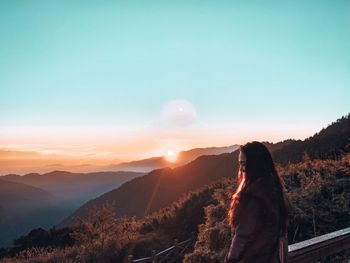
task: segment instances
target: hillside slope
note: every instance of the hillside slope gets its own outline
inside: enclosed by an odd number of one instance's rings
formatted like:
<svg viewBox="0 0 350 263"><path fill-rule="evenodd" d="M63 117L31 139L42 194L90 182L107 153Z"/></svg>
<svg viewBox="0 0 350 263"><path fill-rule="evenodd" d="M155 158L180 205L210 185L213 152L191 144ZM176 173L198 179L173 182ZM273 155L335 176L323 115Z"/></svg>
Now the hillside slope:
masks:
<svg viewBox="0 0 350 263"><path fill-rule="evenodd" d="M71 216L62 222L61 226L65 226L74 222L75 218L84 216L88 210L95 206L99 207L107 202L114 203L117 216L132 216L141 217L163 207L180 198L180 196L190 191L214 182L219 179L226 177L231 177L237 173L238 165L237 161L238 151L219 155L203 156L199 157L194 161L186 165L178 167L173 169L167 168L155 170L144 176L135 179L124 184L120 187L101 196L95 199L90 201L81 207Z"/></svg>
<svg viewBox="0 0 350 263"><path fill-rule="evenodd" d="M307 153L311 159L339 159L345 154L350 152L350 114L339 119L312 136L304 140L293 141L286 146L274 152L274 158L278 163L285 164L289 162L292 163L297 163L302 160L304 153Z"/></svg>

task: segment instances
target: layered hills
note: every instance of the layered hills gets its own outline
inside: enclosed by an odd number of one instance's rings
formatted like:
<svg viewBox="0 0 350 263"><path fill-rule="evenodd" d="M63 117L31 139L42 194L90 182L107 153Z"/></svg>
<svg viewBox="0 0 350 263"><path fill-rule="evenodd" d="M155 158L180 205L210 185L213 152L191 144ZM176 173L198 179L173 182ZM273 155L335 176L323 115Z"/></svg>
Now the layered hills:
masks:
<svg viewBox="0 0 350 263"><path fill-rule="evenodd" d="M159 209L167 205L176 200L189 191L195 190L207 184L212 183L222 178L227 178L234 177L237 173L238 165L237 160L238 150L228 153L216 155L201 156L186 165L174 168L167 168L155 170L143 176L130 181L124 184L120 187L102 195L101 196L86 203L60 224L60 226L66 226L72 224L77 218L82 217L94 206L100 207L107 202L114 204L116 214L119 216L132 216L141 217ZM310 138L300 141L288 140L274 144L270 143L265 143L272 153L277 163L284 164L286 159L290 162L296 162L305 154L317 152L317 149L322 149L322 153L327 153L332 152L334 148L339 149L339 157L349 152L349 115L338 120ZM291 156L290 152L296 152Z"/></svg>
<svg viewBox="0 0 350 263"><path fill-rule="evenodd" d="M62 171L54 171L54 172L43 174L37 174L33 173L22 176L12 174L0 177L0 213L1 217L0 224L0 245L8 245L16 238L34 228L41 227L50 227L57 224L85 202L102 194L118 187L123 183L143 175L143 173L127 172L115 172L79 173L73 173Z"/></svg>

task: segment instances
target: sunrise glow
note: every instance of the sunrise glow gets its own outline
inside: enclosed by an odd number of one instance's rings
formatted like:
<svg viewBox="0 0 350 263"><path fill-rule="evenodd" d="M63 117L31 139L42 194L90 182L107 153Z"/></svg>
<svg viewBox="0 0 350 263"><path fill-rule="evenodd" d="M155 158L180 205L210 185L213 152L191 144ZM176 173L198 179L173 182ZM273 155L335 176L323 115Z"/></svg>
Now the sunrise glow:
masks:
<svg viewBox="0 0 350 263"><path fill-rule="evenodd" d="M169 149L167 152L166 156L165 156L167 160L167 161L171 162L175 162L177 158L177 154L173 151L175 150Z"/></svg>

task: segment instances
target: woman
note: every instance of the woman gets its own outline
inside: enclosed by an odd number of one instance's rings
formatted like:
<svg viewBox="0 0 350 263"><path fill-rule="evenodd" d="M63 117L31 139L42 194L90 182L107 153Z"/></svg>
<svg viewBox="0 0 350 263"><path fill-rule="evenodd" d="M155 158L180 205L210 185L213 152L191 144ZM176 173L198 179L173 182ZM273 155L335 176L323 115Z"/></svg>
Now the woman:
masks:
<svg viewBox="0 0 350 263"><path fill-rule="evenodd" d="M239 159L238 187L235 193L233 194L229 211L229 222L235 231L228 254L227 254L224 262L231 263L237 262L242 263L254 262L255 263L287 263L288 245L287 232L288 214L285 195L283 186L275 168L271 155L266 146L258 142L250 142L240 148Z"/></svg>

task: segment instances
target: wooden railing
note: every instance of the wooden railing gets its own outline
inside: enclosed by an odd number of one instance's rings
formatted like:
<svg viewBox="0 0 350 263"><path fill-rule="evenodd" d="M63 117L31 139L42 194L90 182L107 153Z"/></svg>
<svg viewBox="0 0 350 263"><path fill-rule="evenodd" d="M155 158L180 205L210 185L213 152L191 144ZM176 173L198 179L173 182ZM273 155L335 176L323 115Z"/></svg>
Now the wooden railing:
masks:
<svg viewBox="0 0 350 263"><path fill-rule="evenodd" d="M350 261L350 257L349 253L350 247L350 227L343 229L323 235L314 238L290 245L289 245L288 249L289 253L289 263L299 262L298 263L314 262L336 254L345 251L345 255L346 259Z"/></svg>
<svg viewBox="0 0 350 263"><path fill-rule="evenodd" d="M150 257L146 257L138 259L133 259L133 257L131 254L128 258L128 262L132 263L149 263L147 262L156 263L168 263L179 262L179 261L188 250L194 243L195 240L193 236L192 237L188 239L181 242L180 241L179 243L177 239L174 240L174 245L164 250L157 253L154 249L152 252L152 256Z"/></svg>
<svg viewBox="0 0 350 263"><path fill-rule="evenodd" d="M345 255L350 263L350 227L333 232L310 239L297 243L288 246L288 263L308 263L317 261L344 251L348 251ZM138 259L134 259L131 255L128 258L128 262L133 263L161 263L165 262L167 263L178 262L179 260L187 251L195 241L194 236L192 232L192 237L179 243L175 238L174 245L164 250L157 253L153 249L152 256Z"/></svg>

